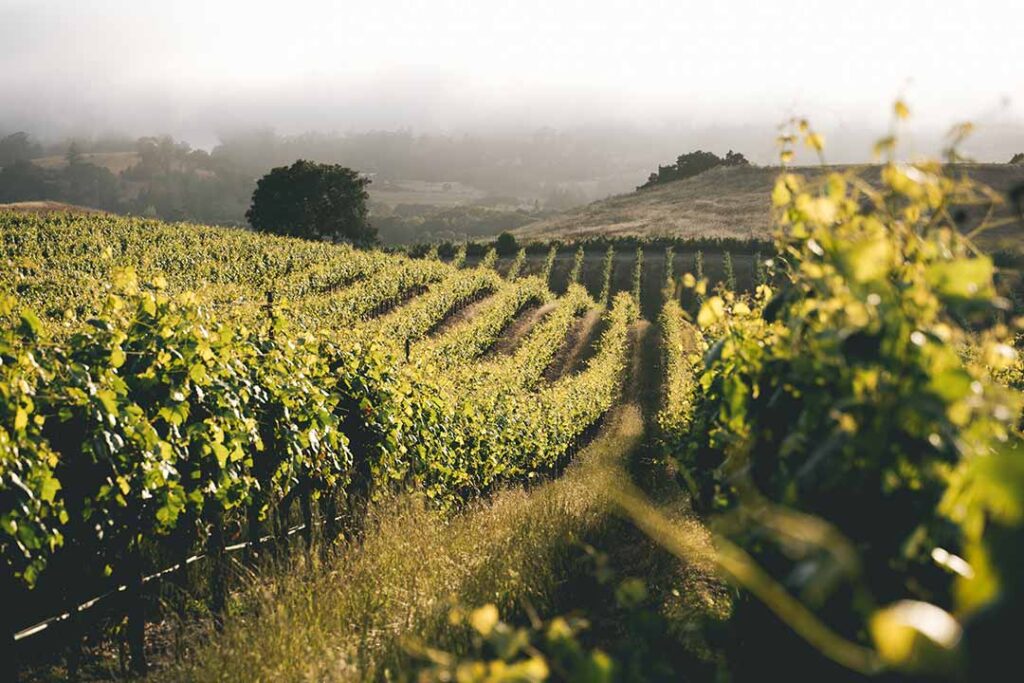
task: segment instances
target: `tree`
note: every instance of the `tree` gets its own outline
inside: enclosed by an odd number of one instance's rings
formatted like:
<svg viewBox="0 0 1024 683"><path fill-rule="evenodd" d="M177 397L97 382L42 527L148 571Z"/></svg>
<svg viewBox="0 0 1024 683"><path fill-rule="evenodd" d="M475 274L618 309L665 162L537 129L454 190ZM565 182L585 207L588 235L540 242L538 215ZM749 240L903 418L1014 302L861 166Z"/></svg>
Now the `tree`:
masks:
<svg viewBox="0 0 1024 683"><path fill-rule="evenodd" d="M638 190L661 183L692 177L718 166L745 166L750 164L743 154L729 150L724 158L719 157L713 153L698 150L677 156L676 163L666 166L659 165L658 172L649 176L647 182L637 188Z"/></svg>
<svg viewBox="0 0 1024 683"><path fill-rule="evenodd" d="M363 246L376 243L376 230L368 223L367 194L365 187L371 182L352 169L338 165L316 163L299 159L292 166L275 168L258 180L246 218L255 230L311 239L345 240Z"/></svg>
<svg viewBox="0 0 1024 683"><path fill-rule="evenodd" d="M76 142L72 140L65 155L65 158L69 166L74 166L82 162L83 158L79 148Z"/></svg>
<svg viewBox="0 0 1024 683"><path fill-rule="evenodd" d="M1024 164L1024 153L1015 153L1009 163L1012 164Z"/></svg>
<svg viewBox="0 0 1024 683"><path fill-rule="evenodd" d="M24 132L16 132L0 139L0 168L11 166L20 161L27 161L40 153L38 145L33 144L30 139L28 134Z"/></svg>
<svg viewBox="0 0 1024 683"><path fill-rule="evenodd" d="M724 161L724 165L731 166L744 166L749 165L749 162L742 153L734 152L730 149L726 155Z"/></svg>
<svg viewBox="0 0 1024 683"><path fill-rule="evenodd" d="M119 190L116 176L106 168L77 160L72 162L60 173L61 187L61 198L71 203L90 207L114 210L119 209Z"/></svg>
<svg viewBox="0 0 1024 683"><path fill-rule="evenodd" d="M57 189L52 174L27 160L19 160L0 169L0 203L51 199L56 195Z"/></svg>
<svg viewBox="0 0 1024 683"><path fill-rule="evenodd" d="M495 249L500 256L509 256L517 252L518 244L514 236L509 232L505 231L498 236L495 243Z"/></svg>

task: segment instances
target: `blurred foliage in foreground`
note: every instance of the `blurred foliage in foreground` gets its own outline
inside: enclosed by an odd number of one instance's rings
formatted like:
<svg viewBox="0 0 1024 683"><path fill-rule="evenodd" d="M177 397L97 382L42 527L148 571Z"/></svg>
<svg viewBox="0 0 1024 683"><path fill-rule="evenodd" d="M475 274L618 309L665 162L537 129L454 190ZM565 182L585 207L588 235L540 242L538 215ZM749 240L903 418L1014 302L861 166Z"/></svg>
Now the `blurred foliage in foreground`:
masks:
<svg viewBox="0 0 1024 683"><path fill-rule="evenodd" d="M875 153L889 157L877 190L850 172L827 174L814 183L784 168L771 197L777 212L775 288L764 286L751 298L724 291L707 299L696 318L708 345L694 392L694 416L679 456L694 477L695 496L723 540L724 553L756 562L765 572L763 592L778 590L812 612L818 622L804 631L775 606L773 610L830 658L866 674L885 668L973 679L1013 656L997 632L1009 632L1020 619L1019 526L1024 495L1024 463L1018 441L1019 395L996 379L1016 365L1011 304L996 294L993 263L972 241L988 224L965 229L947 208L954 205L998 205L1002 197L966 177L951 177L937 161L895 162L896 133L880 141ZM821 155L825 141L803 120L780 140L784 165L800 140ZM960 125L951 132L949 160L970 127ZM906 106L897 102L893 119L906 118ZM828 630L836 639L814 641ZM766 632L765 649L776 639Z"/></svg>

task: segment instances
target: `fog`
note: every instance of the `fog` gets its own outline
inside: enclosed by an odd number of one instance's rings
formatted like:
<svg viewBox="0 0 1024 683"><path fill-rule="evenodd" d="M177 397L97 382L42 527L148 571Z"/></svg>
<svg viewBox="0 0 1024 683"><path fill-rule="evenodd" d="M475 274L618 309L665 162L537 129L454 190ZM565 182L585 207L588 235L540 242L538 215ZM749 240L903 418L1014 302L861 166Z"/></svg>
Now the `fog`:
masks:
<svg viewBox="0 0 1024 683"><path fill-rule="evenodd" d="M0 130L27 129L40 136L168 133L210 147L222 133L241 128L270 127L282 133L406 128L419 132L483 132L499 129L622 127L649 131L698 130L716 125L770 132L774 125L791 114L809 115L826 130L881 131L892 99L903 93L914 106L919 132L932 141L941 128L965 118L1002 129L1019 143L1024 72L1019 69L1019 31L1024 22L1024 4L1009 1L933 2L873 1L779 3L748 0L645 2L610 0L493 2L375 0L371 2L300 0L287 3L181 0L173 3L108 0L1 0L0 5ZM771 152L771 139L753 157Z"/></svg>
<svg viewBox="0 0 1024 683"><path fill-rule="evenodd" d="M774 164L779 123L795 116L808 117L826 137L829 163L870 162L872 142L888 132L894 99L905 98L914 116L901 132L905 156L940 154L950 125L971 119L978 130L962 151L977 160L1003 162L1024 148L1024 72L1019 67L1024 4L1007 0L921 2L866 0L779 3L762 0L587 0L432 0L245 2L239 0L155 2L119 0L0 0L0 138L22 130L32 138L7 160L26 156L62 160L72 140L81 151L135 153L127 162L89 157L114 175L93 171L89 195L62 190L61 199L121 210L223 223L240 223L255 177L298 156L349 165L377 178L370 191L378 215L432 206L473 203L513 210L551 210L632 189L660 165L689 150L740 151L754 164ZM24 169L7 181L6 201L49 197L72 179ZM138 141L143 136L169 136L188 146ZM411 180L444 185L423 190L400 183Z"/></svg>

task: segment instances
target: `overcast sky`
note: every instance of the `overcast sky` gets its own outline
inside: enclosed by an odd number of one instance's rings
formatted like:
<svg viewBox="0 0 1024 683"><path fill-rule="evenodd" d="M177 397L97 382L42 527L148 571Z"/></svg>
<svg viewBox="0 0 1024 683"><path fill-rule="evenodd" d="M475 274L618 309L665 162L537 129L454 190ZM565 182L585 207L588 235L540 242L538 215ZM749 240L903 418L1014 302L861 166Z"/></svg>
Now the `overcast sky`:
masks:
<svg viewBox="0 0 1024 683"><path fill-rule="evenodd" d="M205 142L231 127L266 125L281 132L409 128L425 132L509 126L639 125L774 124L790 114L807 114L825 126L883 126L892 99L904 92L921 128L944 126L965 118L1018 135L1024 120L1023 3L1019 0L858 0L780 3L773 0L506 0L362 0L299 0L264 2L233 0L0 0L0 131L22 126L43 135L121 130L134 134L171 132Z"/></svg>

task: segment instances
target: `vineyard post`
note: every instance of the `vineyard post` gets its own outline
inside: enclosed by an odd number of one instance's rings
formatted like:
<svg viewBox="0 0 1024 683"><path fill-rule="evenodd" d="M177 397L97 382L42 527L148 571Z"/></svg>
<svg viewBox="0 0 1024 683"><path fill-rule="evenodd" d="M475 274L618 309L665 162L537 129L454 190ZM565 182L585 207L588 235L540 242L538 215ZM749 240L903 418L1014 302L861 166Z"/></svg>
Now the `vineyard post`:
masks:
<svg viewBox="0 0 1024 683"><path fill-rule="evenodd" d="M146 674L148 667L145 651L145 598L143 580L144 575L141 550L139 546L140 536L135 536L130 543L127 559L128 584L127 635L133 673Z"/></svg>
<svg viewBox="0 0 1024 683"><path fill-rule="evenodd" d="M67 643L65 654L65 659L68 680L74 681L79 680L79 668L82 656L83 640L81 617L78 607L78 597L72 590L72 586L77 585L70 573L81 571L84 559L80 544L76 539L76 534L69 532L68 537L67 554L65 558L66 565L61 571L68 571L63 589L62 601L69 616L66 623ZM81 515L70 519L82 519Z"/></svg>
<svg viewBox="0 0 1024 683"><path fill-rule="evenodd" d="M338 518L338 506L337 502L338 490L338 486L329 486L322 494L320 502L321 508L321 516L323 520L323 527L322 531L325 548L337 538L339 531Z"/></svg>
<svg viewBox="0 0 1024 683"><path fill-rule="evenodd" d="M314 529L314 521L312 509L312 483L308 475L300 485L300 504L304 527L303 532L303 536L307 552L312 552Z"/></svg>
<svg viewBox="0 0 1024 683"><path fill-rule="evenodd" d="M288 532L290 511L296 490L293 488L286 493L281 499L275 509L274 517L276 525L272 532L276 538L275 547L275 554L282 555L288 546Z"/></svg>
<svg viewBox="0 0 1024 683"><path fill-rule="evenodd" d="M248 538L248 543L245 553L245 558L247 563L252 564L259 556L262 546L262 538L263 530L260 518L260 504L254 499L248 503L246 510L246 522Z"/></svg>
<svg viewBox="0 0 1024 683"><path fill-rule="evenodd" d="M194 517L187 507L182 513L178 522L178 526L173 536L173 550L179 566L172 578L176 589L176 604L178 615L178 627L175 634L177 655L183 653L183 646L185 626L185 618L187 613L189 598L189 578L188 561L192 548L192 534L195 528Z"/></svg>
<svg viewBox="0 0 1024 683"><path fill-rule="evenodd" d="M0 676L4 680L17 682L19 674L19 669L16 654L15 631L17 627L16 616L12 607L15 603L16 587L15 579L9 572L5 571L0 579L0 604L7 606L0 610Z"/></svg>
<svg viewBox="0 0 1024 683"><path fill-rule="evenodd" d="M269 324L269 334L272 341L275 339L274 320L274 294L273 290L266 290L266 311Z"/></svg>
<svg viewBox="0 0 1024 683"><path fill-rule="evenodd" d="M225 544L223 520L223 513L219 502L211 499L208 503L207 514L207 521L209 525L209 536L207 542L207 552L211 561L210 588L210 611L214 618L215 627L219 630L223 628L223 618L226 606L226 583Z"/></svg>

